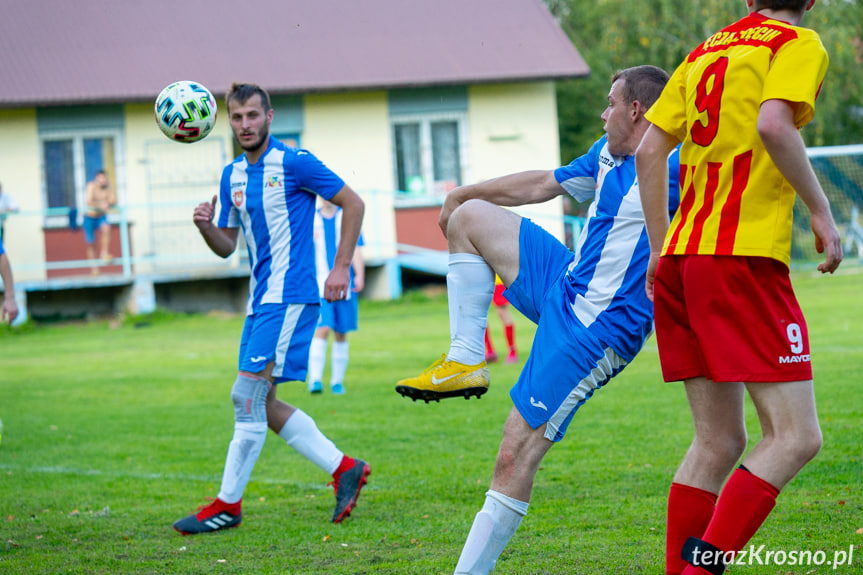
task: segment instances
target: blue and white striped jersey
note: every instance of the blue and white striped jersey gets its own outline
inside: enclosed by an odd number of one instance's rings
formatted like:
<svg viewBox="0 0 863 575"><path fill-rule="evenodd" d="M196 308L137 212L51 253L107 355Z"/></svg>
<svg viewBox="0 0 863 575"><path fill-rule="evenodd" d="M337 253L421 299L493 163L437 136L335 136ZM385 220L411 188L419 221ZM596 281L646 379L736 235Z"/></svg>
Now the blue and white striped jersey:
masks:
<svg viewBox="0 0 863 575"><path fill-rule="evenodd" d="M628 362L633 359L653 330L653 306L645 292L645 274L649 256L649 247L636 177L634 156L616 156L609 153L606 135L593 144L587 153L555 171L555 177L562 187L580 203L593 198L575 250L574 258L566 275L565 287L574 315L594 335ZM679 203L679 147L669 157L669 211L673 214Z"/></svg>
<svg viewBox="0 0 863 575"><path fill-rule="evenodd" d="M317 279L320 297L324 298L324 284L334 265L335 258L341 238L341 227L343 212L342 207L336 207L336 210L331 217L324 217L320 210L316 210L314 225L314 238ZM353 292L355 272L352 264L350 271L350 286L345 299L350 299L355 296ZM364 244L363 236L361 232L356 245L361 248Z"/></svg>
<svg viewBox="0 0 863 575"><path fill-rule="evenodd" d="M247 246L251 268L250 291L247 314L256 312L260 305L270 303L318 303L313 243L313 227L316 193L329 200L343 188L344 182L309 151L289 147L271 136L267 149L256 164L250 165L244 153L223 169L220 190L221 209L218 220L219 228L242 227Z"/></svg>

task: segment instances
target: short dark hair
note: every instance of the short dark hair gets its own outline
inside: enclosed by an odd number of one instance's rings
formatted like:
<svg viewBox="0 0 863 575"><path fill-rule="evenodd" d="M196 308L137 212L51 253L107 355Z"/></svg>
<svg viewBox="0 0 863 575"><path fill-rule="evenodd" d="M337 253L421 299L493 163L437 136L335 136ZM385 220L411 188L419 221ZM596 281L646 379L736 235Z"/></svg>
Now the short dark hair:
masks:
<svg viewBox="0 0 863 575"><path fill-rule="evenodd" d="M645 109L649 109L658 99L669 79L668 73L661 68L650 65L643 65L625 69L615 73L612 79L612 83L620 79L624 80L623 94L626 104L630 104L636 101L640 102Z"/></svg>
<svg viewBox="0 0 863 575"><path fill-rule="evenodd" d="M254 94L259 94L265 113L271 109L270 98L266 90L258 85L249 83L239 83L235 82L231 86L225 97L226 107L229 107L230 102L234 100L240 103L247 102Z"/></svg>
<svg viewBox="0 0 863 575"><path fill-rule="evenodd" d="M755 10L769 9L774 11L783 10L790 10L796 12L803 12L808 4L810 0L754 0L754 6Z"/></svg>

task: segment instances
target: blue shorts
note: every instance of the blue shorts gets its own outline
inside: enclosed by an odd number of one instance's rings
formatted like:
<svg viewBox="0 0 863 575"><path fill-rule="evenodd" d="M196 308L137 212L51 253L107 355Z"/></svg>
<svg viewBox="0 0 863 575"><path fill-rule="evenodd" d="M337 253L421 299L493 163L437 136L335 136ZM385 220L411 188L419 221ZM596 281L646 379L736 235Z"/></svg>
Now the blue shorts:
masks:
<svg viewBox="0 0 863 575"><path fill-rule="evenodd" d="M310 346L319 313L318 304L263 304L258 311L246 317L241 338L239 353L239 370L254 373L262 372L270 361L275 361L272 375L276 384L286 381L304 381L307 373Z"/></svg>
<svg viewBox="0 0 863 575"><path fill-rule="evenodd" d="M518 276L504 293L509 302L523 314L538 325L529 356L517 382L510 391L514 405L533 429L547 423L545 437L553 442L561 441L574 414L593 394L626 366L626 362L585 328L575 316L565 289L566 272L573 259L573 254L568 248L546 231L527 219L522 219L519 236L520 266Z"/></svg>
<svg viewBox="0 0 863 575"><path fill-rule="evenodd" d="M95 231L107 222L107 216L104 214L100 216L95 217L84 215L82 225L85 236L85 242L92 245L95 241Z"/></svg>
<svg viewBox="0 0 863 575"><path fill-rule="evenodd" d="M333 302L329 302L322 298L320 308L320 318L318 323L318 327L327 327L338 333L342 334L357 330L358 322L358 297L354 293L351 298L347 300L338 300Z"/></svg>

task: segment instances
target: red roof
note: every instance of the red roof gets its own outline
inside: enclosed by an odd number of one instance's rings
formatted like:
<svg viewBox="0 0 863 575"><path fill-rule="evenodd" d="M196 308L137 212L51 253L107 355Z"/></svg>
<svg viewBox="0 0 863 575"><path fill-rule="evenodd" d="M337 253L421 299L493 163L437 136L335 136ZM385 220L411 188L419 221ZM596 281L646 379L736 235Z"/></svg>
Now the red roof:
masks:
<svg viewBox="0 0 863 575"><path fill-rule="evenodd" d="M218 94L223 94L233 81L257 82L275 94L381 89L404 87L557 79L588 75L588 67L541 0L206 0L5 0L0 21L0 107L44 106L75 103L148 101L171 81L186 79L199 81Z"/></svg>

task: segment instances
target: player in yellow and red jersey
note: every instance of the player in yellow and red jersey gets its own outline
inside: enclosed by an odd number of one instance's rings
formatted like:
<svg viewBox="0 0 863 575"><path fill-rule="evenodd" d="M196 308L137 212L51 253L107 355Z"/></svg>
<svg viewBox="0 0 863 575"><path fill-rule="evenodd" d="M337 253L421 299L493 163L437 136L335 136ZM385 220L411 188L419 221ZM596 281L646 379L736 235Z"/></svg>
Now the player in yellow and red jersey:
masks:
<svg viewBox="0 0 863 575"><path fill-rule="evenodd" d="M654 303L657 340L665 381L684 381L695 426L695 438L675 476L669 494L666 557L666 574L718 575L763 523L775 504L776 495L821 448L821 433L815 406L806 324L789 279L792 209L796 192L809 208L818 251L826 255L818 270L832 274L842 260L841 241L826 197L810 165L799 129L811 120L829 61L817 33L799 26L805 12L812 8L816 0L745 0L750 14L707 39L677 68L659 100L646 115L652 124L636 152L637 173L651 249L646 288ZM681 142L680 159L681 204L670 225L665 207L668 153ZM745 389L757 407L763 438L734 470L748 443L743 413Z"/></svg>

